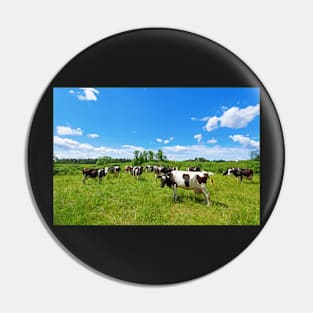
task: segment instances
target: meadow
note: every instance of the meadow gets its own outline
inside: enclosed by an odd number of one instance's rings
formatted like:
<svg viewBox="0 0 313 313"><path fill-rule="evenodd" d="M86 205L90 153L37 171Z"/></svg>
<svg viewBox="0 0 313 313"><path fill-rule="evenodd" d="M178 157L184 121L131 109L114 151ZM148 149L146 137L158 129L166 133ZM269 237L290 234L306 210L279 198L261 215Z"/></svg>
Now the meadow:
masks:
<svg viewBox="0 0 313 313"><path fill-rule="evenodd" d="M173 191L169 187L160 188L160 181L155 179L154 173L143 173L138 180L123 171L125 164L120 164L122 171L119 177L106 176L100 184L97 179L89 179L83 185L81 171L82 167L96 168L96 165L70 164L54 164L53 189L53 219L54 225L194 225L260 225L260 184L259 161L241 161L239 162L210 162L199 165L202 169L215 172L213 184L207 183L207 187L210 193L211 206L207 207L202 194L196 194L192 191L178 189L178 201L174 202L172 197ZM242 184L233 176L223 176L222 171L231 166L242 167L251 167L255 173L252 181L244 180ZM169 166L178 166L182 169L186 169L186 163L177 162ZM189 166L196 165L189 162Z"/></svg>

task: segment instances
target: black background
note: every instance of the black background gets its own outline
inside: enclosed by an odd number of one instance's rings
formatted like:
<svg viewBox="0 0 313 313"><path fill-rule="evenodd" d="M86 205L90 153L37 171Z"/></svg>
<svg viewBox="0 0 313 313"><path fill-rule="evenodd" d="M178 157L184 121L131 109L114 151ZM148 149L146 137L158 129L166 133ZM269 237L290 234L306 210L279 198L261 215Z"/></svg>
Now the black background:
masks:
<svg viewBox="0 0 313 313"><path fill-rule="evenodd" d="M45 92L36 111L30 133L28 155L29 178L37 204L47 224L55 235L70 252L94 269L117 278L134 282L154 284L172 283L191 279L210 272L230 261L246 248L261 230L271 213L276 201L280 189L284 166L284 145L280 123L274 106L264 87L252 71L240 60L229 51L217 44L205 38L190 33L167 29L144 29L120 34L101 41L85 50L68 63L53 80ZM52 175L53 138L53 87L111 87L109 86L172 87L260 87L261 98L261 226L66 226L53 226ZM164 123L171 119L164 111Z"/></svg>

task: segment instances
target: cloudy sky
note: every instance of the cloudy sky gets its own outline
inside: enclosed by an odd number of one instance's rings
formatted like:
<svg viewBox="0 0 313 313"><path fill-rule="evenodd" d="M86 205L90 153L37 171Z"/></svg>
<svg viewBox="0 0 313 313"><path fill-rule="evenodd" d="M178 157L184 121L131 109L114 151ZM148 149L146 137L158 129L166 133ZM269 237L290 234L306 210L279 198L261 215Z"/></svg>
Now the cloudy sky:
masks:
<svg viewBox="0 0 313 313"><path fill-rule="evenodd" d="M259 150L260 97L258 88L96 88L54 88L54 154L60 158L93 158L104 156L132 158L134 150L151 150L156 151L161 148L167 157L172 160L192 159L196 157L202 157L212 160L222 159L227 160L235 160L248 159L251 151Z"/></svg>

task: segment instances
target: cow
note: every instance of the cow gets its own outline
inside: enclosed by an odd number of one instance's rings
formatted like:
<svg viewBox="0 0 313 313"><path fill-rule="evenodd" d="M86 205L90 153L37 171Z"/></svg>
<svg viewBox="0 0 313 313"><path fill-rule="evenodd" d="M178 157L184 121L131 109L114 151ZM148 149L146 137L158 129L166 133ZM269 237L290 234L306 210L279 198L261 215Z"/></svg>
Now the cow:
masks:
<svg viewBox="0 0 313 313"><path fill-rule="evenodd" d="M155 175L155 179L160 178L161 178L162 174L164 174L168 173L172 171L172 168L170 167L156 166L154 169Z"/></svg>
<svg viewBox="0 0 313 313"><path fill-rule="evenodd" d="M124 170L126 171L124 172L131 173L133 167L131 166L125 166Z"/></svg>
<svg viewBox="0 0 313 313"><path fill-rule="evenodd" d="M170 170L171 168L172 172L174 170L178 170L178 167L169 167Z"/></svg>
<svg viewBox="0 0 313 313"><path fill-rule="evenodd" d="M198 172L196 171L201 171L200 167L196 166L192 167L189 167L185 170L189 171Z"/></svg>
<svg viewBox="0 0 313 313"><path fill-rule="evenodd" d="M96 169L84 168L82 171L83 175L83 179L82 181L84 185L87 178L98 178L99 182L101 182L103 178L104 177L105 177L107 173L105 169L104 168L100 169Z"/></svg>
<svg viewBox="0 0 313 313"><path fill-rule="evenodd" d="M143 171L143 167L141 166L134 166L131 171L131 174L138 180L140 175L141 175Z"/></svg>
<svg viewBox="0 0 313 313"><path fill-rule="evenodd" d="M207 206L210 206L209 192L206 186L208 175L207 173L197 172L182 171L178 170L174 170L169 173L163 174L161 177L161 186L162 188L166 185L171 188L173 188L173 198L175 202L177 199L177 187L189 190L194 190L195 193L203 193L206 199Z"/></svg>
<svg viewBox="0 0 313 313"><path fill-rule="evenodd" d="M145 166L145 171L148 172L153 172L154 170L154 166L148 165Z"/></svg>
<svg viewBox="0 0 313 313"><path fill-rule="evenodd" d="M111 174L115 176L113 177L118 177L120 172L120 167L118 166L113 166L111 167L105 167L104 169L106 174Z"/></svg>
<svg viewBox="0 0 313 313"><path fill-rule="evenodd" d="M244 177L250 180L252 180L253 176L253 170L251 169L247 169L233 168L229 168L223 173L224 177L225 175L229 175L233 174L236 178L240 177L240 181L242 182L242 178Z"/></svg>
<svg viewBox="0 0 313 313"><path fill-rule="evenodd" d="M213 184L214 182L213 178L214 174L213 172L209 171L202 171L202 173L206 173L207 174L210 181L210 184Z"/></svg>

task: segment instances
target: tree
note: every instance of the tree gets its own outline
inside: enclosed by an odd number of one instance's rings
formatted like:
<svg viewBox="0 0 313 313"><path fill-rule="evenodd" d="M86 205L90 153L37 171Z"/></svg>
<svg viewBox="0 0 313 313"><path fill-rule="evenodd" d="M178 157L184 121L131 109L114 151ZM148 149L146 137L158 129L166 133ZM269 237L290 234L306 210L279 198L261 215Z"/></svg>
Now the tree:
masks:
<svg viewBox="0 0 313 313"><path fill-rule="evenodd" d="M160 148L155 155L156 160L159 161L167 161L167 157L164 155L162 150Z"/></svg>
<svg viewBox="0 0 313 313"><path fill-rule="evenodd" d="M132 163L134 166L141 165L142 163L142 153L141 155L140 151L136 150L132 153L134 153L134 158L132 162Z"/></svg>
<svg viewBox="0 0 313 313"><path fill-rule="evenodd" d="M142 153L142 157L145 163L146 162L148 161L148 152L147 151L143 151Z"/></svg>
<svg viewBox="0 0 313 313"><path fill-rule="evenodd" d="M259 161L260 159L260 155L259 151L255 150L256 151L251 151L250 154L250 159L252 160Z"/></svg>
<svg viewBox="0 0 313 313"><path fill-rule="evenodd" d="M154 155L153 151L149 150L148 153L148 161L150 162L154 160Z"/></svg>
<svg viewBox="0 0 313 313"><path fill-rule="evenodd" d="M137 160L138 160L140 152L141 151L136 150L132 153L134 153L134 159Z"/></svg>

